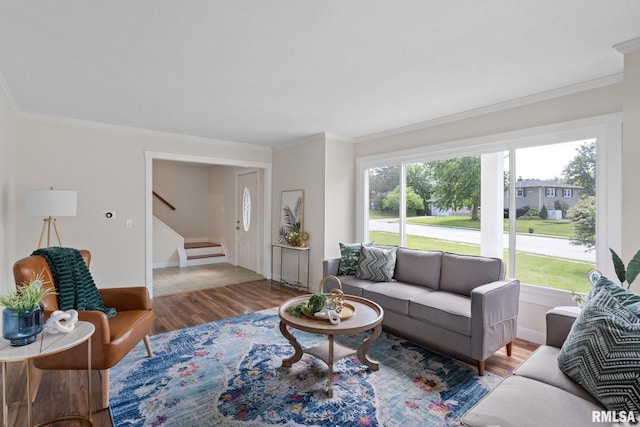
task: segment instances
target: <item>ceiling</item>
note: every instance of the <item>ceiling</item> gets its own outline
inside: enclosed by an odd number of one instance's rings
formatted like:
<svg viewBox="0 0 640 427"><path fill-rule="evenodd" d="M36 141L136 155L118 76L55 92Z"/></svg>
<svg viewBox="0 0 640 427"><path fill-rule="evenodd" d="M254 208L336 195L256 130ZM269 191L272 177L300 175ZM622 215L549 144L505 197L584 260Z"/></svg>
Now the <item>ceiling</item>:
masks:
<svg viewBox="0 0 640 427"><path fill-rule="evenodd" d="M23 116L68 119L274 147L287 145L321 132L363 142L373 135L574 85L621 75L624 57L611 46L640 36L640 2L633 0L414 0L269 0L111 0L0 0L0 76L18 113Z"/></svg>

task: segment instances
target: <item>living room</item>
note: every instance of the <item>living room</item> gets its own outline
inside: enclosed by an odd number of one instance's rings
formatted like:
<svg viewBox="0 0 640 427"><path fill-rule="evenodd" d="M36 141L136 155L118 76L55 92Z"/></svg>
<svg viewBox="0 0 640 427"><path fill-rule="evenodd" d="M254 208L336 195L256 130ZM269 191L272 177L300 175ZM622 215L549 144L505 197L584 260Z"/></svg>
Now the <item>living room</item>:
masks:
<svg viewBox="0 0 640 427"><path fill-rule="evenodd" d="M136 85L147 79L149 63L131 69L132 81L125 78L130 58L104 59L100 49L80 44L57 55L48 49L48 31L59 35L50 42L59 49L100 20L89 10L69 12L78 27L62 17L65 7L3 4L2 33L0 116L1 201L0 218L2 294L13 288L12 263L35 250L43 219L25 215L27 190L52 188L78 191L78 216L58 219L63 245L92 249L92 273L100 287L133 286L152 283L150 219L152 163L156 159L264 170L264 231L257 272L271 279L270 242L276 239L282 190L305 189L305 231L309 231L310 283L315 286L322 279L322 260L339 254L338 242L365 241L363 171L387 159L399 160L439 153L475 153L508 147L509 141L553 134L580 135L597 133L605 147L618 147L619 164L612 163L603 188L610 211L597 257L597 268L614 278L608 248L614 248L626 262L639 250L640 232L635 226L640 200L635 187L640 178L636 162L640 155L640 101L640 55L637 26L640 10L632 1L607 6L594 2L557 6L562 23L571 24L577 15L603 33L580 63L565 50L558 49L564 81L552 80L552 73L531 69L529 77L521 81L522 67L512 74L499 66L490 68L495 77L482 81L496 93L474 92L475 100L467 99L454 84L445 88L457 97L441 96L426 110L412 92L429 101L429 90L436 91L437 82L422 90L419 77L404 87L394 78L376 81L345 57L368 42L355 34L352 48L338 58L327 57L328 50L319 50L287 60L286 65L299 72L285 77L268 75L277 82L234 110L256 109L255 126L234 134L224 126L205 135L196 131L214 116L240 126L224 113L226 98L205 114L194 111L188 101L179 105L180 96L196 95L198 87L182 88L191 77L172 69L174 99L164 99L159 86L140 95L146 112L137 120L124 108L132 99L121 98L118 105L90 87L109 90L119 86L136 99ZM309 125L294 108L280 113L280 121L304 122L306 127L271 133L270 119L261 118L289 83L300 91L320 76L307 74L312 67L292 68L306 61L320 68L324 61L351 66L357 76L348 82L353 87L362 85L359 104L349 104L337 114L347 121L359 111L377 124L344 137L350 127L337 120L335 129L321 121ZM543 295L521 301L519 327L530 340L541 342L544 335L544 313L555 306L572 304L568 293L562 297ZM552 49L554 38L563 39L567 31L548 26L539 43L531 42L514 28L505 35L524 44L507 46L524 62L522 51ZM324 27L306 35L311 46L331 28L331 14L308 18L319 6L302 7L289 19ZM155 128L147 123L167 122L180 116L206 117L189 132L178 124ZM469 72L456 77L473 81L479 65L462 58L449 62L440 62ZM372 21L370 31L389 24L382 9L374 13L360 3L360 12ZM470 17L477 27L457 42L459 47L483 49L471 42L486 28ZM114 50L110 40L120 49L136 36L117 41L103 36L97 28L94 35L108 53ZM330 111L343 102L339 88L323 99L325 111ZM398 12L418 36L419 19L410 19L409 8ZM40 21L48 14L57 16L51 28L36 30ZM369 67L382 67L387 61L373 49ZM588 61L590 55L608 66L593 74L583 72L596 66ZM147 40L132 53L141 57L156 44ZM579 43L588 36L581 34L563 49L588 49ZM398 44L385 45L387 55L406 41L398 27ZM502 93L495 79L518 81ZM439 50L424 53L416 42L414 56L443 55ZM261 53L262 45L253 50L257 68L267 55ZM406 66L389 68L388 75L410 74ZM313 95L296 98L300 105L317 103ZM340 65L330 67L332 82L338 84ZM109 209L117 212L116 221L105 221L102 214ZM83 65L85 55L95 61L88 75ZM112 24L120 31L114 9L107 9ZM396 91L411 98L412 104L403 104L400 95L389 96ZM371 97L377 98L382 113L373 111ZM233 57L225 48L234 42L231 38L217 48ZM544 14L528 11L539 18L535 23L544 27ZM434 80L454 71L452 67L435 74ZM118 71L109 72L108 62L120 63ZM249 42L237 35L239 50ZM499 33L482 43L497 43ZM261 144L260 128L269 134ZM406 115L398 120L392 118L406 109ZM473 10L488 19L489 11ZM513 91L528 82L527 91ZM274 18L268 11L259 9L263 16ZM62 77L73 76L58 82L50 76ZM257 11L253 25L262 22ZM124 226L125 219L132 220L132 228ZM195 60L191 72L200 73ZM434 66L425 60L424 69ZM638 282L630 289L639 292Z"/></svg>

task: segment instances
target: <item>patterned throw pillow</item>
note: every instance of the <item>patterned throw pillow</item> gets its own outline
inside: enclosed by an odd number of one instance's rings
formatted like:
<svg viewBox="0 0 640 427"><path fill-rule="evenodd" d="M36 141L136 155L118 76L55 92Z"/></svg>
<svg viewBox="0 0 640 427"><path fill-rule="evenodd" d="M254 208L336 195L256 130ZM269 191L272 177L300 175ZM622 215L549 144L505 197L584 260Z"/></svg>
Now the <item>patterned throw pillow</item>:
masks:
<svg viewBox="0 0 640 427"><path fill-rule="evenodd" d="M633 411L637 418L640 414L640 319L636 314L639 307L631 307L622 303L634 298L633 293L621 287L612 293L604 287L590 296L573 326L558 356L558 363L561 370L575 381L581 385L607 409L613 411Z"/></svg>
<svg viewBox="0 0 640 427"><path fill-rule="evenodd" d="M372 242L368 242L364 243L339 243L341 253L341 257L338 268L338 275L355 275L359 260L361 249L364 246L373 246Z"/></svg>
<svg viewBox="0 0 640 427"><path fill-rule="evenodd" d="M618 283L613 282L604 276L600 276L594 285L592 290L588 296L587 300L593 297L601 291L609 292L620 304L626 307L637 316L640 317L640 295L634 293L629 291Z"/></svg>
<svg viewBox="0 0 640 427"><path fill-rule="evenodd" d="M377 281L375 282L391 281L393 277L395 269L397 248L384 249L380 248L363 246L360 254L360 258L356 273L356 279Z"/></svg>

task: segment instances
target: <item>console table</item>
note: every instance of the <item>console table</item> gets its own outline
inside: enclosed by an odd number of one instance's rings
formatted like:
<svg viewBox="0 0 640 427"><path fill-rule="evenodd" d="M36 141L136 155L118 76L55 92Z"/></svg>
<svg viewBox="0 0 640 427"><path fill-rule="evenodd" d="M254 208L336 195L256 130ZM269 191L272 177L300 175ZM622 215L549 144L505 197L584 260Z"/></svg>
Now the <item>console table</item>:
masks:
<svg viewBox="0 0 640 427"><path fill-rule="evenodd" d="M87 372L88 376L87 403L88 411L87 416L77 415L60 417L36 425L40 426L63 420L76 419L88 421L92 426L91 401L91 337L95 330L93 323L83 321L79 321L71 332L59 334L50 334L43 331L35 342L24 346L12 347L9 341L0 336L0 361L2 365L3 420L3 426L8 427L7 386L6 388L7 378L6 366L7 362L26 361L27 406L28 426L33 427L31 380L32 370L32 359L58 353L77 346L88 341L88 365Z"/></svg>
<svg viewBox="0 0 640 427"><path fill-rule="evenodd" d="M280 248L280 282L292 286L297 289L302 289L303 285L300 279L300 260L301 254L306 254L306 289L309 293L309 247L297 247L284 244L274 243L276 244L272 244L271 265L271 271L273 277L274 248ZM283 277L283 267L284 251L288 250L297 252L297 281L294 283L287 282Z"/></svg>

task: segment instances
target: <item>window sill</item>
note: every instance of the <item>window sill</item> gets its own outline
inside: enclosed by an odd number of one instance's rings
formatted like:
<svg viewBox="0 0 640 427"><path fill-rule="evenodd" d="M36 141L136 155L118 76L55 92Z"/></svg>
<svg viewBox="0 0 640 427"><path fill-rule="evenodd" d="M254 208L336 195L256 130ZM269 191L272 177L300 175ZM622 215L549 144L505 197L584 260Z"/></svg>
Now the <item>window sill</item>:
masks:
<svg viewBox="0 0 640 427"><path fill-rule="evenodd" d="M526 284L521 284L520 295L520 301L533 304L549 307L551 308L559 306L575 306L576 304L571 297L571 293L568 291L561 290Z"/></svg>

